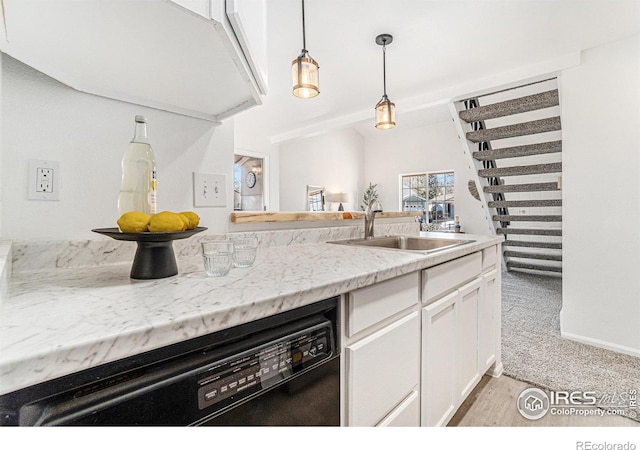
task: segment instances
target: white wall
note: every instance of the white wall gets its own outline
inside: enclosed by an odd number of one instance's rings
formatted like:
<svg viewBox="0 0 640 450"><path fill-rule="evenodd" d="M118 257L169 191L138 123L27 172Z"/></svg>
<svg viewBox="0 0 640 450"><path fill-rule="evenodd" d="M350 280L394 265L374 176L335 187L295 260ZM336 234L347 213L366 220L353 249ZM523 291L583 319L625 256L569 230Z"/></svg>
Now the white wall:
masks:
<svg viewBox="0 0 640 450"><path fill-rule="evenodd" d="M563 235L563 308L560 316L563 336L634 354L640 355L640 209L640 35L628 39L585 51L582 64L563 73L561 79L561 97L563 129L563 204L564 212Z"/></svg>
<svg viewBox="0 0 640 450"><path fill-rule="evenodd" d="M210 122L86 94L71 89L3 54L2 59L2 147L1 151L2 239L16 240L101 239L91 228L115 227L118 216L117 201L121 175L120 161L133 132L135 114L147 115L149 137L155 152L158 170L158 210L195 210L201 217L201 225L212 231L223 231L227 229L232 208L232 181L234 138L232 120L216 127ZM29 159L55 160L61 163L61 201L27 201L27 168ZM192 175L193 171L225 174L228 181L227 208L193 208Z"/></svg>
<svg viewBox="0 0 640 450"><path fill-rule="evenodd" d="M489 234L490 230L483 213L481 202L473 198L467 189L467 183L473 176L469 156L464 154L452 120L427 126L402 130L401 126L389 131L381 131L373 136L365 138L365 182L377 184L380 200L385 211L397 211L401 210L399 200L400 194L399 175L402 174L453 170L455 179L455 209L460 218L462 230L469 233Z"/></svg>
<svg viewBox="0 0 640 450"><path fill-rule="evenodd" d="M343 192L349 194L350 202L343 204L345 211L351 211L359 209L359 199L366 186L363 178L364 158L363 138L354 129L343 129L314 137L292 141L280 144L280 211L306 211L306 185L317 185L325 187L326 192L332 193ZM327 204L329 210L337 210L339 205L333 204Z"/></svg>

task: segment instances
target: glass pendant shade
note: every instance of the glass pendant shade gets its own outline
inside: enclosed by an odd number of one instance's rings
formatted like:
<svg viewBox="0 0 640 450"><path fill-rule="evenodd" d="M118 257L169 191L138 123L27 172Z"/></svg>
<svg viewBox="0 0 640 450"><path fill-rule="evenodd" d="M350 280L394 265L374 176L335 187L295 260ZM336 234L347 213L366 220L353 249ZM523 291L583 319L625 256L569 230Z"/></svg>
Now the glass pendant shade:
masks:
<svg viewBox="0 0 640 450"><path fill-rule="evenodd" d="M388 98L383 98L376 106L376 123L375 127L378 129L390 129L395 127L395 104L388 100Z"/></svg>
<svg viewBox="0 0 640 450"><path fill-rule="evenodd" d="M292 69L293 95L302 98L311 98L317 96L319 93L319 67L317 62L307 54L303 53L292 61Z"/></svg>

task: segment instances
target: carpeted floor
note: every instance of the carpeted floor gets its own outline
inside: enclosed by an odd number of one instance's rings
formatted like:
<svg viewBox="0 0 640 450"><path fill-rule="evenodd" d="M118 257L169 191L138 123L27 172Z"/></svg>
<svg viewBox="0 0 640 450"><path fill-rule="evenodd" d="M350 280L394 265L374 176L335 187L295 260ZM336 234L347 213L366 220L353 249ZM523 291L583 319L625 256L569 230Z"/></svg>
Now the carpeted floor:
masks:
<svg viewBox="0 0 640 450"><path fill-rule="evenodd" d="M640 421L640 407L629 407L630 398L635 390L640 405L640 358L629 356L561 338L559 314L562 306L562 281L560 277L544 276L514 271L510 272L502 271L502 358L506 375L554 391L596 391L601 408L622 406L630 410L629 417Z"/></svg>

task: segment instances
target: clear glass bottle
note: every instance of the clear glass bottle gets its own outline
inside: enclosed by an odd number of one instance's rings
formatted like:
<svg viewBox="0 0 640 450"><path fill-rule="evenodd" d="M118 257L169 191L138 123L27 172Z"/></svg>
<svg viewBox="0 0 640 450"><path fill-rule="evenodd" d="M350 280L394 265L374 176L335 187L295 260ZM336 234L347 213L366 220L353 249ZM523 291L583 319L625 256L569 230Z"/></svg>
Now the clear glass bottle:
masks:
<svg viewBox="0 0 640 450"><path fill-rule="evenodd" d="M156 204L157 200L156 191L156 164L154 152L148 140L146 126L147 118L138 114L135 118L135 133L122 159L122 182L118 202L119 215L132 211L138 211L151 215L156 213Z"/></svg>

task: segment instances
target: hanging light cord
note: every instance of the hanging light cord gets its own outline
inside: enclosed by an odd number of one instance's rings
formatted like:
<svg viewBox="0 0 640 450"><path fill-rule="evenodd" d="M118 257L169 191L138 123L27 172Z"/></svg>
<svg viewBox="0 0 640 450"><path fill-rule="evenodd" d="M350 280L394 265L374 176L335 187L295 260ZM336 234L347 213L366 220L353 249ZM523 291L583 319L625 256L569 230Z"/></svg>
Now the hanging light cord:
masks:
<svg viewBox="0 0 640 450"><path fill-rule="evenodd" d="M303 47L302 52L303 54L307 53L306 46L306 42L305 23L304 2L304 0L302 0L302 21L303 41Z"/></svg>
<svg viewBox="0 0 640 450"><path fill-rule="evenodd" d="M387 98L386 87L386 40L384 40L383 43L383 95L385 99Z"/></svg>

